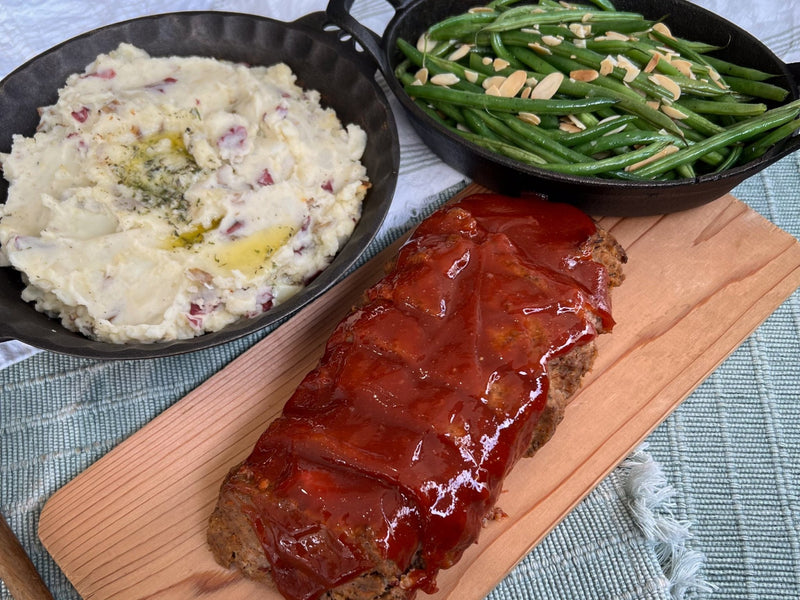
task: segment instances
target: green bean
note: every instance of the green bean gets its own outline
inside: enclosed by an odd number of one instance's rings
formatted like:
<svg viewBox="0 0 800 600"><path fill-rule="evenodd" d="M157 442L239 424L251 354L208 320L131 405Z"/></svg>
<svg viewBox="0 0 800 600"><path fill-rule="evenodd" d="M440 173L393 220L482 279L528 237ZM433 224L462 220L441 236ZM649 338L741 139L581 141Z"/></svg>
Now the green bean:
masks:
<svg viewBox="0 0 800 600"><path fill-rule="evenodd" d="M735 165L741 156L743 151L743 146L740 144L735 144L730 147L730 150L728 156L725 160L718 165L714 172L719 173L731 168Z"/></svg>
<svg viewBox="0 0 800 600"><path fill-rule="evenodd" d="M688 163L693 161L709 150L722 148L757 136L770 128L778 127L795 118L800 112L800 99L782 107L768 111L762 115L753 118L728 128L725 132L712 136L639 169L638 173L642 178L662 173L679 165Z"/></svg>
<svg viewBox="0 0 800 600"><path fill-rule="evenodd" d="M612 3L608 0L591 0L591 2L603 10L608 11L616 11L616 9Z"/></svg>
<svg viewBox="0 0 800 600"><path fill-rule="evenodd" d="M560 164L548 163L545 168L558 172L566 174L583 176L592 175L624 168L650 158L667 147L668 142L661 141L649 145L634 151L604 159L584 163Z"/></svg>
<svg viewBox="0 0 800 600"><path fill-rule="evenodd" d="M616 131L622 128L627 128L638 118L633 115L621 115L576 133L560 132L553 132L552 136L563 144L572 147L590 142L595 139Z"/></svg>
<svg viewBox="0 0 800 600"><path fill-rule="evenodd" d="M605 135L574 147L575 151L590 155L600 153L622 147L662 141L674 144L682 144L684 141L676 137L653 131L632 130L613 134Z"/></svg>
<svg viewBox="0 0 800 600"><path fill-rule="evenodd" d="M779 86L760 81L733 76L729 75L724 79L728 86L733 90L750 96L778 102L783 102L789 94L788 90Z"/></svg>
<svg viewBox="0 0 800 600"><path fill-rule="evenodd" d="M614 104L614 100L605 98L565 99L540 100L536 99L526 99L515 97L509 98L485 94L481 95L429 84L422 85L411 85L405 86L405 90L410 96L430 100L439 100L467 107L506 112L531 112L535 114L548 114L565 115L602 106Z"/></svg>
<svg viewBox="0 0 800 600"><path fill-rule="evenodd" d="M588 9L582 10L565 9L540 12L532 12L533 6L514 7L502 14L492 23L483 27L483 31L490 32L499 32L532 27L540 24L577 23L594 23L612 19L617 20L629 19L643 21L643 17L639 14L630 12L607 12Z"/></svg>
<svg viewBox="0 0 800 600"><path fill-rule="evenodd" d="M431 26L426 33L430 40L446 40L454 38L462 38L473 34L480 30L486 23L490 23L494 21L500 13L494 12L483 12L465 13L453 16L439 22Z"/></svg>
<svg viewBox="0 0 800 600"><path fill-rule="evenodd" d="M750 103L723 101L712 101L690 98L685 98L681 100L681 106L702 114L742 116L753 116L761 114L767 110L767 106L762 103Z"/></svg>
<svg viewBox="0 0 800 600"><path fill-rule="evenodd" d="M521 149L519 147L503 142L488 139L470 132L455 128L451 128L453 132L461 136L475 144L523 163L539 166L550 164L538 154Z"/></svg>
<svg viewBox="0 0 800 600"><path fill-rule="evenodd" d="M526 125L516 117L508 114L501 114L496 118L484 112L480 112L481 117L492 130L498 134L507 142L539 155L548 162L561 163L576 159L589 160L587 156L575 153L554 142L545 134L541 131L529 132L524 131L519 127Z"/></svg>
<svg viewBox="0 0 800 600"><path fill-rule="evenodd" d="M767 134L757 139L743 150L742 157L744 161L749 161L760 157L768 150L779 142L793 134L800 129L800 119L796 119L786 123Z"/></svg>
<svg viewBox="0 0 800 600"><path fill-rule="evenodd" d="M497 134L490 128L482 117L482 112L474 109L465 109L463 112L466 124L473 132L486 138L501 141L501 136Z"/></svg>
<svg viewBox="0 0 800 600"><path fill-rule="evenodd" d="M516 117L509 115L505 115L503 119L507 126L523 138L532 140L539 146L563 160L557 162L581 162L590 160L589 156L585 154L571 149L546 134L539 128L523 121Z"/></svg>
<svg viewBox="0 0 800 600"><path fill-rule="evenodd" d="M719 73L723 75L730 75L746 79L750 79L756 81L763 81L778 76L775 74L770 74L763 71L734 64L725 60L710 56L706 56L704 60Z"/></svg>

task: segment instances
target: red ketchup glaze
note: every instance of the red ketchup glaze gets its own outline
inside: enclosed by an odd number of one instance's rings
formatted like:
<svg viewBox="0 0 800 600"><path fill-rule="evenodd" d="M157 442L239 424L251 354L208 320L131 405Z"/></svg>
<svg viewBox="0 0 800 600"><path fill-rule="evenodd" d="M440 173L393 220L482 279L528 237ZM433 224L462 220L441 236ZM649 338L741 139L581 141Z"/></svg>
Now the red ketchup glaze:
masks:
<svg viewBox="0 0 800 600"><path fill-rule="evenodd" d="M339 324L329 341L318 368L308 374L284 408L284 413L267 428L245 465L271 496L251 495L246 512L263 545L279 590L291 600L307 600L370 570L375 560L390 559L406 572L420 555L405 584L433 593L438 570L455 564L465 549L477 541L482 522L495 506L505 476L526 450L546 400L549 381L542 363L596 337L595 318L611 329L606 270L592 260L586 240L596 232L594 222L576 208L531 198L522 200L493 195L476 195L439 210L421 224L400 251L395 269L367 293L367 302ZM378 550L378 556L366 556L364 539Z"/></svg>

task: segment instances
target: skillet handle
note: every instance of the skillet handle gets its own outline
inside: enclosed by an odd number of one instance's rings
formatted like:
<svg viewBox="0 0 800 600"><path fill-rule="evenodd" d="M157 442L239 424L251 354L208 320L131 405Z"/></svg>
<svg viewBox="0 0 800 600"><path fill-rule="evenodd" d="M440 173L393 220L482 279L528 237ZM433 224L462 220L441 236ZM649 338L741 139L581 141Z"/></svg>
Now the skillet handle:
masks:
<svg viewBox="0 0 800 600"><path fill-rule="evenodd" d="M385 77L392 77L391 69L381 44L381 37L357 21L350 13L354 0L329 0L327 7L325 12L332 22L352 36L366 51L374 60ZM386 0L396 8L404 4L404 0Z"/></svg>

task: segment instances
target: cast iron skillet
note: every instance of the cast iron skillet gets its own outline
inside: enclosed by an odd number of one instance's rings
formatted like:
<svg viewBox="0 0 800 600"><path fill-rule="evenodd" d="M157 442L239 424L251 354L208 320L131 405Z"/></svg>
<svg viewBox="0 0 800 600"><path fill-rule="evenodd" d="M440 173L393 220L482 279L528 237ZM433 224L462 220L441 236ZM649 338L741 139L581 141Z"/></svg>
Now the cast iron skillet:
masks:
<svg viewBox="0 0 800 600"><path fill-rule="evenodd" d="M324 30L328 19L323 12L310 14L290 24L256 16L217 12L187 12L150 16L107 26L62 43L22 65L0 83L0 152L10 151L12 133L32 135L38 122L37 107L53 104L69 73L81 72L98 54L112 50L125 40L155 55L199 55L252 64L268 65L284 61L296 72L299 86L320 91L323 105L334 108L343 123L358 123L369 136L363 159L372 185L365 200L363 215L353 234L328 268L293 298L256 318L239 320L222 330L186 340L149 344L136 343L120 345L98 342L69 331L21 300L22 280L13 268L0 268L0 340L16 339L37 347L61 353L102 359L137 359L171 355L206 348L244 336L282 320L330 288L352 266L373 239L392 201L399 163L399 145L395 122L386 98L375 80L375 63L357 50L353 41L342 41L337 33ZM0 202L5 202L8 186L0 176Z"/></svg>
<svg viewBox="0 0 800 600"><path fill-rule="evenodd" d="M333 22L357 39L374 58L419 135L441 159L473 180L497 191L512 194L539 192L558 200L572 203L592 214L626 216L668 213L697 206L722 196L744 180L800 147L800 135L796 135L758 160L720 174L705 175L695 179L663 183L652 182L636 183L563 175L532 167L492 153L457 136L431 119L410 100L393 73L402 58L395 45L399 37L414 44L428 26L448 16L461 13L470 7L485 4L480 0L388 0L397 10L381 37L358 23L349 13L353 0L330 0L327 11ZM638 12L651 19L662 19L679 36L724 47L718 55L734 62L780 75L774 82L790 89L792 98L798 98L798 81L800 77L800 63L785 64L757 39L723 18L684 0L615 0L616 9Z"/></svg>

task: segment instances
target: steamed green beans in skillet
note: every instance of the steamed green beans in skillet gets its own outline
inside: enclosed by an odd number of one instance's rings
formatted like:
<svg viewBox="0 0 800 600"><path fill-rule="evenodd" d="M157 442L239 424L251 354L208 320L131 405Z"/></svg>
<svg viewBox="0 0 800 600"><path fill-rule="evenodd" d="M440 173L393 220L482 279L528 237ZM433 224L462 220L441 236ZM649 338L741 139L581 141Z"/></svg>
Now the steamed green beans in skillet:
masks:
<svg viewBox="0 0 800 600"><path fill-rule="evenodd" d="M473 143L515 160L559 173L631 180L672 180L723 171L756 159L800 128L800 100L786 102L790 92L777 83L777 75L728 62L710 54L718 47L674 36L663 22L648 20L638 13L617 11L609 0L592 0L591 6L545 0L534 4L511 0L497 0L431 25L418 40L398 40L403 59L394 72L411 98L437 122Z"/></svg>

